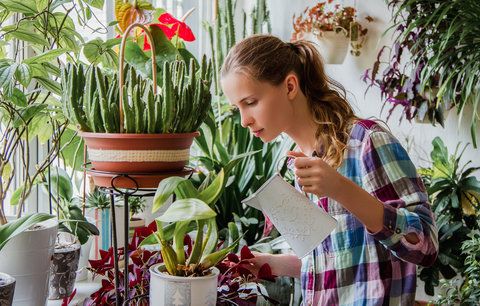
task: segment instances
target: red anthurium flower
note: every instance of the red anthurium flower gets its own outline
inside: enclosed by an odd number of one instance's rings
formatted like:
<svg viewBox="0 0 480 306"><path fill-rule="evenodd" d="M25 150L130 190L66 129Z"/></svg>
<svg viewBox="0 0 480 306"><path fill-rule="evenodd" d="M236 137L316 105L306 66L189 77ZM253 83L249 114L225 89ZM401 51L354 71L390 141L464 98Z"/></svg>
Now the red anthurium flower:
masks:
<svg viewBox="0 0 480 306"><path fill-rule="evenodd" d="M177 33L180 38L185 41L194 41L195 37L192 31L185 22L183 22L175 18L169 13L166 12L160 15L158 19L159 23L151 24L151 26L155 26L160 28L164 33L170 41ZM146 51L150 50L151 47L147 39L144 35L144 43L143 50Z"/></svg>

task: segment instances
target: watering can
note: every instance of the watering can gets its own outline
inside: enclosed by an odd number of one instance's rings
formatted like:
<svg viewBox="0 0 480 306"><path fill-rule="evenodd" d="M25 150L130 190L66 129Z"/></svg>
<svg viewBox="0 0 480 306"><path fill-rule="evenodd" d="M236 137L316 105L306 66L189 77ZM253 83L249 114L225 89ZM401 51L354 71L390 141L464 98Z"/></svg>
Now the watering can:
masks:
<svg viewBox="0 0 480 306"><path fill-rule="evenodd" d="M264 212L269 218L299 258L301 258L308 254L319 245L336 227L337 221L311 200L304 194L300 192L283 179L281 175L277 173L268 180L253 194L241 202Z"/></svg>

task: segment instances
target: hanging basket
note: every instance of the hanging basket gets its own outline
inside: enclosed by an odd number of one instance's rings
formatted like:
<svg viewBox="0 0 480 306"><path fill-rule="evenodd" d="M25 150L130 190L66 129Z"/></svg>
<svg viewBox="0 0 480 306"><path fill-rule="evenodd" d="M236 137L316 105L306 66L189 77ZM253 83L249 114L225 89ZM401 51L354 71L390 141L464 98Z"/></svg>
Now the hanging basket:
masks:
<svg viewBox="0 0 480 306"><path fill-rule="evenodd" d="M144 25L136 23L129 26L124 33L120 47L119 62L119 115L120 133L104 133L78 132L85 141L89 158L95 171L114 174L153 173L178 173L183 171L189 160L191 146L195 137L199 136L200 132L168 134L139 134L123 133L124 125L123 94L124 77L124 58L126 39L131 30L136 27L141 27L149 39L151 46L152 75L153 84L157 84L155 47L151 33ZM101 176L96 172L91 172L95 183L102 181L101 185L106 186L105 175ZM153 94L157 94L157 86L153 85ZM151 179L147 185L151 187ZM138 187L146 187L140 183ZM156 181L158 183L159 176Z"/></svg>
<svg viewBox="0 0 480 306"><path fill-rule="evenodd" d="M322 35L314 35L313 33L309 33L305 34L304 38L311 41L315 43L319 52L324 60L325 64L342 64L346 57L349 46L349 38L342 32L327 31L322 33Z"/></svg>

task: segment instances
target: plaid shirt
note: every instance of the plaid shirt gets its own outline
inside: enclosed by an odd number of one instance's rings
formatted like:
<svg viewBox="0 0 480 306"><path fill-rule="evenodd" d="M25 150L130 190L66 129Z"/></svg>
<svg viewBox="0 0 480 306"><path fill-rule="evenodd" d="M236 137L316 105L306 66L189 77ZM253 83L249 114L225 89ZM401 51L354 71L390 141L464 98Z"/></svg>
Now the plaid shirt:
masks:
<svg viewBox="0 0 480 306"><path fill-rule="evenodd" d="M302 271L301 275L302 291L304 305L413 305L416 291L416 265L427 266L434 263L438 250L437 229L424 186L406 152L396 139L373 121L363 120L353 126L343 162L338 171L370 193L384 204L384 225L382 230L376 233L369 232L361 222L338 203L328 198L318 198L311 194L311 199L336 219L338 224L335 230L313 252L302 259ZM416 244L409 243L404 237L407 233L416 233L420 241Z"/></svg>

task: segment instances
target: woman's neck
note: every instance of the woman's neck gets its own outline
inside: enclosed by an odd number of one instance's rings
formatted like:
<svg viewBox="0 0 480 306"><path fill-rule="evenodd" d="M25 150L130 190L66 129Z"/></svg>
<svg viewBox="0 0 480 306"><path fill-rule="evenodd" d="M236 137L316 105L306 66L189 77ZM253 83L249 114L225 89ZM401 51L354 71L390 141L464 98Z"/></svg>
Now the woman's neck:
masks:
<svg viewBox="0 0 480 306"><path fill-rule="evenodd" d="M312 115L308 105L308 102L305 96L301 94L291 103L295 103L293 110L293 117L288 129L284 131L297 145L304 154L308 156L312 156L313 152L318 148L316 147L318 144L315 136L318 126L315 122Z"/></svg>

